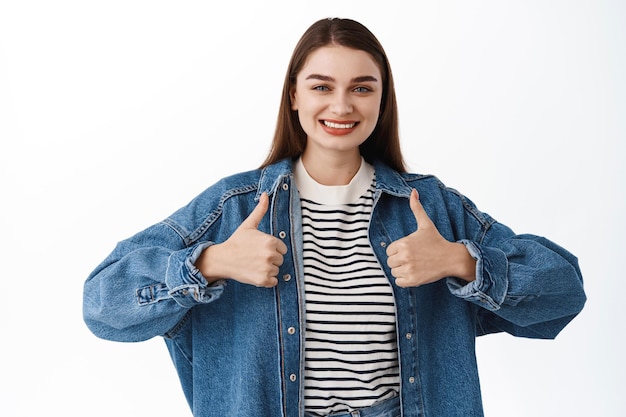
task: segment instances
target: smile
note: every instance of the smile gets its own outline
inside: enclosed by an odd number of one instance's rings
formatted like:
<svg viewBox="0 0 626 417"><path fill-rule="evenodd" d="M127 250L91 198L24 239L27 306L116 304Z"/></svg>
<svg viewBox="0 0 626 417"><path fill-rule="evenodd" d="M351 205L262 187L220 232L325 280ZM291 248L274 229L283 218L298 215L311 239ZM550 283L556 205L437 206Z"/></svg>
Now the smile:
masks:
<svg viewBox="0 0 626 417"><path fill-rule="evenodd" d="M321 123L325 126L329 128L336 129L350 129L356 126L358 122L344 123L339 123L322 120Z"/></svg>

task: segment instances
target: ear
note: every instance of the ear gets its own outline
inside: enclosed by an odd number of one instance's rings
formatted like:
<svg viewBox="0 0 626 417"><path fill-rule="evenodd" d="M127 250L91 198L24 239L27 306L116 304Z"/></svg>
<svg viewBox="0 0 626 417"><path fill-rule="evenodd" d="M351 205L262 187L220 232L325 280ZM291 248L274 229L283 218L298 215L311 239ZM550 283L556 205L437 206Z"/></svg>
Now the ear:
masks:
<svg viewBox="0 0 626 417"><path fill-rule="evenodd" d="M296 89L294 88L292 88L290 92L290 96L291 108L293 111L297 111L298 109L296 94Z"/></svg>

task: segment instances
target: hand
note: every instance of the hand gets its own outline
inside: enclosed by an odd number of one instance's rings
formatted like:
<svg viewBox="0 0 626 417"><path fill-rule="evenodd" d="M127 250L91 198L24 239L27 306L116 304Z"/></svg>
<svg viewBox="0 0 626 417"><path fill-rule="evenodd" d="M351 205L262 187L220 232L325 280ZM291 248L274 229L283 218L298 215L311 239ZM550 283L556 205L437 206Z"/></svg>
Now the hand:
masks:
<svg viewBox="0 0 626 417"><path fill-rule="evenodd" d="M204 250L197 263L198 267L205 278L210 282L220 279L229 278L247 284L263 287L272 287L278 284L277 276L283 261L283 257L287 252L287 246L278 238L258 230L259 224L269 208L269 198L266 193L263 193L257 206L231 236L223 243L213 245Z"/></svg>
<svg viewBox="0 0 626 417"><path fill-rule="evenodd" d="M442 237L435 225L425 211L419 199L417 191L413 190L410 197L410 206L418 225L418 229L413 233L392 243L387 250L388 259L387 263L390 268L398 286L403 287L417 286L434 282L448 276L455 276L470 282L474 279L475 262L463 244L451 242Z"/></svg>

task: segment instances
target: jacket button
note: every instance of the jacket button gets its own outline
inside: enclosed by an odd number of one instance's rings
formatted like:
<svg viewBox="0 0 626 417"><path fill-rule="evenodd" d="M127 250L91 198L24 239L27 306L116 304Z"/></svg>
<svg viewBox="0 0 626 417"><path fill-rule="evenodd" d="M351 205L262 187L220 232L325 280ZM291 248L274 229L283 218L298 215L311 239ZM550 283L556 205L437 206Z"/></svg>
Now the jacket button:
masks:
<svg viewBox="0 0 626 417"><path fill-rule="evenodd" d="M291 276L290 274L287 274L283 275L284 282L285 281L289 281L291 280Z"/></svg>
<svg viewBox="0 0 626 417"><path fill-rule="evenodd" d="M291 335L295 334L296 330L294 327L289 327L288 330L287 330L290 335Z"/></svg>
<svg viewBox="0 0 626 417"><path fill-rule="evenodd" d="M410 340L412 338L412 334L411 333L407 333L405 336L407 340Z"/></svg>
<svg viewBox="0 0 626 417"><path fill-rule="evenodd" d="M296 374L291 374L289 377L290 381L294 382L298 379L297 378Z"/></svg>
<svg viewBox="0 0 626 417"><path fill-rule="evenodd" d="M415 378L414 377L410 377L409 379L409 383L413 384L415 382Z"/></svg>
<svg viewBox="0 0 626 417"><path fill-rule="evenodd" d="M282 188L285 192L286 191L289 189L289 185L286 183L285 182L282 186Z"/></svg>
<svg viewBox="0 0 626 417"><path fill-rule="evenodd" d="M282 231L279 232L279 236L282 240L283 239L286 237L286 232Z"/></svg>
<svg viewBox="0 0 626 417"><path fill-rule="evenodd" d="M381 243L380 241L380 246L384 248L385 246L386 248L386 242L382 241Z"/></svg>

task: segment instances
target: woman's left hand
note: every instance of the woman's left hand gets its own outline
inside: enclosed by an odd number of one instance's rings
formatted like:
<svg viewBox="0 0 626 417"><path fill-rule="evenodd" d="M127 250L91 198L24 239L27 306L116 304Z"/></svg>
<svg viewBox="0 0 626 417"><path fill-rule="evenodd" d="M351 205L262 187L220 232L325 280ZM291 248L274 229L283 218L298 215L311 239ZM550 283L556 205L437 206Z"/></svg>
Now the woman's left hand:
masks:
<svg viewBox="0 0 626 417"><path fill-rule="evenodd" d="M441 235L421 204L417 191L413 190L410 197L410 206L417 222L418 227L415 232L390 244L387 250L388 259L387 263L390 268L398 286L403 287L419 286L437 281L445 277L453 276L469 282L475 280L475 270L476 262L471 256L463 244L448 241Z"/></svg>

